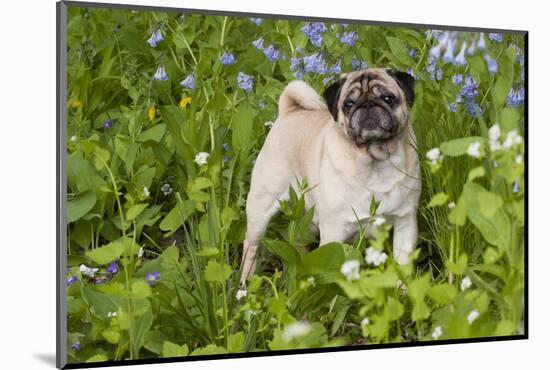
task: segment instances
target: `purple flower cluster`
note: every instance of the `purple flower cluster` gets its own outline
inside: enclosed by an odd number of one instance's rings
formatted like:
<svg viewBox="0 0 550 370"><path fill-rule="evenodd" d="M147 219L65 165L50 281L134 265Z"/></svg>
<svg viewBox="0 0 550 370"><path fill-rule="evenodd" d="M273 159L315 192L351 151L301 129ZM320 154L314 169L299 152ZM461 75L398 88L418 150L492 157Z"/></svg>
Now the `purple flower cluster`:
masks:
<svg viewBox="0 0 550 370"><path fill-rule="evenodd" d="M449 110L453 112L457 111L458 104L463 104L466 109L471 116L474 117L478 114L476 113L482 114L484 113L480 106L475 102L475 98L479 95L478 89L478 85L472 76L466 76L464 79L462 75L453 75L453 83L458 84L463 81L460 91L456 98L456 101L450 104L449 105Z"/></svg>
<svg viewBox="0 0 550 370"><path fill-rule="evenodd" d="M489 33L488 36L488 38L492 41L499 43L503 41L503 35L499 33Z"/></svg>
<svg viewBox="0 0 550 370"><path fill-rule="evenodd" d="M164 39L161 32L160 27L156 27L150 38L147 41L148 44L152 47L156 47L158 43Z"/></svg>
<svg viewBox="0 0 550 370"><path fill-rule="evenodd" d="M148 285L151 286L152 286L154 282L157 282L160 278L160 272L156 272L152 273L147 273L145 277L145 281L146 280Z"/></svg>
<svg viewBox="0 0 550 370"><path fill-rule="evenodd" d="M312 44L318 47L321 47L323 40L322 33L327 30L326 26L321 22L306 22L304 26L301 29L304 34L308 37Z"/></svg>
<svg viewBox="0 0 550 370"><path fill-rule="evenodd" d="M353 58L351 62L352 69L355 70L360 70L367 69L368 67L368 63L364 61L361 61L355 58Z"/></svg>
<svg viewBox="0 0 550 370"><path fill-rule="evenodd" d="M74 283L76 283L78 280L79 279L75 276L73 276L69 278L66 281L66 283L67 287Z"/></svg>
<svg viewBox="0 0 550 370"><path fill-rule="evenodd" d="M458 85L462 82L463 78L463 76L462 74L452 75L452 80L453 84Z"/></svg>
<svg viewBox="0 0 550 370"><path fill-rule="evenodd" d="M225 53L219 58L220 62L224 65L231 65L235 64L236 61L234 56L233 55L233 54L227 52L223 52Z"/></svg>
<svg viewBox="0 0 550 370"><path fill-rule="evenodd" d="M249 93L252 91L253 87L253 81L252 77L242 72L239 72L237 78L237 82L240 88Z"/></svg>
<svg viewBox="0 0 550 370"><path fill-rule="evenodd" d="M261 18L250 18L248 19L256 25L256 26L260 26L263 21L263 19Z"/></svg>
<svg viewBox="0 0 550 370"><path fill-rule="evenodd" d="M153 77L155 80L160 81L164 81L168 80L168 77L163 66L159 66Z"/></svg>
<svg viewBox="0 0 550 370"><path fill-rule="evenodd" d="M267 58L273 63L277 61L279 57L279 52L274 45L269 45L268 47L264 48L263 43L264 45L264 38L260 38L252 42L252 45L256 48L262 51Z"/></svg>
<svg viewBox="0 0 550 370"><path fill-rule="evenodd" d="M436 80L440 81L443 77L443 73L442 69L438 68L436 64L436 58L431 55L428 58L428 65L426 68L426 70L430 75L431 80Z"/></svg>
<svg viewBox="0 0 550 370"><path fill-rule="evenodd" d="M517 90L513 89L513 88L509 91L506 102L508 106L516 108L523 106L525 98L525 90L523 86Z"/></svg>
<svg viewBox="0 0 550 370"><path fill-rule="evenodd" d="M108 119L109 120L105 120L103 124L103 129L106 130L110 129L112 126L112 120Z"/></svg>
<svg viewBox="0 0 550 370"><path fill-rule="evenodd" d="M351 47L352 45L353 47L358 39L358 34L354 31L350 31L352 32L344 32L343 34L339 35L338 36L340 41L345 44Z"/></svg>
<svg viewBox="0 0 550 370"><path fill-rule="evenodd" d="M191 90L195 88L195 82L194 73L190 73L184 80L183 79L180 83L181 86L188 89L192 89Z"/></svg>

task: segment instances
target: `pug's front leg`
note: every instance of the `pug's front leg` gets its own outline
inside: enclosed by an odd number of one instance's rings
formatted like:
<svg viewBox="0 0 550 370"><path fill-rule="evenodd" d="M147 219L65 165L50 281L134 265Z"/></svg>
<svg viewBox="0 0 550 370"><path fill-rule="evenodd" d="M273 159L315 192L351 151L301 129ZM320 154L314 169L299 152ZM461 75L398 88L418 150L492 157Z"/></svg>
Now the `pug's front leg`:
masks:
<svg viewBox="0 0 550 370"><path fill-rule="evenodd" d="M416 246L418 231L416 212L412 212L404 217L397 217L394 221L393 246L393 255L396 262L400 264L405 264L409 262L409 257Z"/></svg>

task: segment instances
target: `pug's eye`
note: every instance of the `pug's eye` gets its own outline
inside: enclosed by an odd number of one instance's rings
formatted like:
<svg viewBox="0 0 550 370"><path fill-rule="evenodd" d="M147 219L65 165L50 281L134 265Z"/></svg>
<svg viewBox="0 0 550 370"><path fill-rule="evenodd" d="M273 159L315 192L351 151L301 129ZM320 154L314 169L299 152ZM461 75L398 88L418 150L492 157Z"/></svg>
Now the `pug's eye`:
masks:
<svg viewBox="0 0 550 370"><path fill-rule="evenodd" d="M355 102L349 99L346 99L343 104L344 108L347 110L351 109L352 106L353 108L354 103Z"/></svg>
<svg viewBox="0 0 550 370"><path fill-rule="evenodd" d="M392 107L395 101L395 96L394 96L391 94L386 94L382 96L382 100L387 104Z"/></svg>

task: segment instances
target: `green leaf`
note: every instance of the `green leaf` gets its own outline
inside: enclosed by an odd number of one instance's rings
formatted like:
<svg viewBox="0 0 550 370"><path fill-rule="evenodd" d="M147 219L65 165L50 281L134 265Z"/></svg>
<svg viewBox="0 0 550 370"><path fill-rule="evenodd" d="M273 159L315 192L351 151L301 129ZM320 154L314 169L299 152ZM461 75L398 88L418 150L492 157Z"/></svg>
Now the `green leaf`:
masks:
<svg viewBox="0 0 550 370"><path fill-rule="evenodd" d="M174 208L169 212L159 224L159 228L164 231L175 232L187 219L195 210L195 202L191 200L186 200L181 203L178 202Z"/></svg>
<svg viewBox="0 0 550 370"><path fill-rule="evenodd" d="M209 344L205 347L203 347L195 349L191 354L191 356L202 355L223 354L227 353L227 351L225 348L217 346L214 344Z"/></svg>
<svg viewBox="0 0 550 370"><path fill-rule="evenodd" d="M468 256L464 253L462 253L456 262L448 261L446 262L446 266L449 270L455 274L459 275L463 275L465 271L468 264Z"/></svg>
<svg viewBox="0 0 550 370"><path fill-rule="evenodd" d="M86 252L86 255L91 258L91 260L100 265L105 265L116 260L120 258L120 257L124 251L125 244L123 238L116 241L108 244L99 248L94 249Z"/></svg>
<svg viewBox="0 0 550 370"><path fill-rule="evenodd" d="M119 341L121 336L119 331L111 330L105 330L101 333L102 335L106 341L112 344L117 344Z"/></svg>
<svg viewBox="0 0 550 370"><path fill-rule="evenodd" d="M137 204L133 206L129 209L128 210L126 214L126 219L130 221L136 218L148 205L147 203L140 203L142 204Z"/></svg>
<svg viewBox="0 0 550 370"><path fill-rule="evenodd" d="M84 286L82 289L82 296L85 301L92 310L92 311L96 316L101 318L105 318L109 312L116 312L122 304L122 297L108 295L97 291L91 288Z"/></svg>
<svg viewBox="0 0 550 370"><path fill-rule="evenodd" d="M428 296L432 299L439 304L448 304L452 302L455 298L458 292L456 287L451 284L445 283L443 284L435 285L431 287L428 292Z"/></svg>
<svg viewBox="0 0 550 370"><path fill-rule="evenodd" d="M301 265L302 259L298 251L292 246L286 242L278 240L265 239L264 241L269 251L280 257L284 262L289 264L296 265Z"/></svg>
<svg viewBox="0 0 550 370"><path fill-rule="evenodd" d="M485 140L480 137L465 137L448 141L441 144L440 147L442 153L447 156L458 156L466 154L468 148L471 143L478 141L482 142Z"/></svg>
<svg viewBox="0 0 550 370"><path fill-rule="evenodd" d="M247 155L252 145L253 139L254 110L252 108L249 103L241 103L231 122L232 136L232 144L235 151L240 153L240 157L244 159Z"/></svg>
<svg viewBox="0 0 550 370"><path fill-rule="evenodd" d="M428 205L429 208L433 207L440 206L446 203L448 199L448 195L447 194L443 192L439 192L433 196Z"/></svg>
<svg viewBox="0 0 550 370"><path fill-rule="evenodd" d="M480 209L483 215L488 218L491 218L503 204L502 198L498 195L494 193L486 191L478 193L478 198L480 206Z"/></svg>
<svg viewBox="0 0 550 370"><path fill-rule="evenodd" d="M467 213L465 204L461 196L455 205L455 207L450 210L449 215L449 221L454 224L458 226L463 226L465 223L467 217Z"/></svg>
<svg viewBox="0 0 550 370"><path fill-rule="evenodd" d="M205 281L212 282L216 282L223 283L231 277L232 270L230 266L226 264L221 264L216 261L210 260L207 265L204 272Z"/></svg>
<svg viewBox="0 0 550 370"><path fill-rule="evenodd" d="M426 295L430 287L430 281L431 279L429 274L425 274L420 277L414 280L408 284L408 294L413 301L422 301Z"/></svg>
<svg viewBox="0 0 550 370"><path fill-rule="evenodd" d="M149 141L160 142L165 133L166 129L166 125L164 124L157 124L151 128L144 131L139 135L137 140L141 142Z"/></svg>
<svg viewBox="0 0 550 370"><path fill-rule="evenodd" d="M105 355L101 354L97 354L89 358L85 361L86 363L99 362L103 362L108 361L108 357Z"/></svg>
<svg viewBox="0 0 550 370"><path fill-rule="evenodd" d="M105 186L105 182L101 176L97 173L88 160L84 159L82 152L78 151L68 156L67 161L67 181L69 188L76 192L83 192L87 190L95 190Z"/></svg>
<svg viewBox="0 0 550 370"><path fill-rule="evenodd" d="M338 272L345 260L345 254L342 245L334 242L323 245L303 256L303 266L306 273L310 275L325 274L332 271Z"/></svg>
<svg viewBox="0 0 550 370"><path fill-rule="evenodd" d="M483 177L485 174L485 170L483 166L479 166L470 170L468 177L468 181L472 181L477 178Z"/></svg>
<svg viewBox="0 0 550 370"><path fill-rule="evenodd" d="M189 349L187 345L186 344L180 345L174 343L169 341L165 341L162 346L162 356L160 356L164 358L179 357L183 357L188 355L189 353Z"/></svg>
<svg viewBox="0 0 550 370"><path fill-rule="evenodd" d="M95 206L96 202L96 193L93 191L86 191L79 194L67 202L67 219L69 223L73 222L79 219L85 215Z"/></svg>
<svg viewBox="0 0 550 370"><path fill-rule="evenodd" d="M228 352L233 353L239 353L243 352L244 348L245 334L241 331L230 335L228 338L227 348Z"/></svg>
<svg viewBox="0 0 550 370"><path fill-rule="evenodd" d="M145 341L145 336L149 331L152 325L153 320L153 316L150 304L148 308L141 316L134 318L132 325L130 329L133 335L133 341L134 353L138 354Z"/></svg>

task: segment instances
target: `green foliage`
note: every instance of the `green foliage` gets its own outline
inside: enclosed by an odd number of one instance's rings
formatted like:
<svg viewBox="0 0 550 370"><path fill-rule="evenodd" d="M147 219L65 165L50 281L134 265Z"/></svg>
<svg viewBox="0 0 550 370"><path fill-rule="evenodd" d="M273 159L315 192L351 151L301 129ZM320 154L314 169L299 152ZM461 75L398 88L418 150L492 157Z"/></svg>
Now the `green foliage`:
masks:
<svg viewBox="0 0 550 370"><path fill-rule="evenodd" d="M437 44L431 33L413 29L327 24L321 49L313 45L302 31L303 21L265 19L258 27L247 18L80 8L70 6L68 19L67 184L68 277L79 279L67 285L68 361L83 362L320 347L523 334L524 300L524 219L523 108L507 106L509 89L520 85L521 67L516 60L516 48L522 53L523 39L507 34L501 43L489 41L486 52L498 61L498 72L491 75L481 54L469 57L466 67L437 61L443 78L432 80L427 70L430 48ZM411 263L401 266L393 261L390 225L364 227L351 244L330 243L322 246L310 228L315 208L306 209L307 181L289 189L289 199L280 202L280 213L273 219L262 242L258 270L244 291L238 285L245 228L245 201L254 160L269 130L267 123L276 119L278 97L286 84L294 78L290 59L321 52L330 68L339 62L343 72L351 70L353 59L398 70L410 69L416 76L416 96L412 111L418 154L422 161L422 193L419 212L420 243ZM483 111L473 116L461 104L455 113L447 109L461 89L451 81L454 74L472 75L477 81L479 94L475 99ZM262 37L280 53L275 63L250 43ZM302 78L321 92L329 74L306 73ZM350 279L341 272L343 263L359 261L359 279ZM388 256L379 265L365 263L366 247ZM245 92L236 82L240 71L253 77L252 92ZM359 37L352 48L340 41L339 34L354 31ZM153 48L145 42L158 27L165 38ZM500 150L492 148L490 130L498 122ZM227 51L236 57L235 65L223 66L218 58ZM161 82L152 78L159 66L163 66L169 79ZM179 83L192 73L196 84L192 90ZM424 160L428 149L440 148L440 158ZM369 209L374 217L380 203L373 198ZM511 145L504 145L511 132L519 135ZM479 155L471 149L478 142Z"/></svg>

